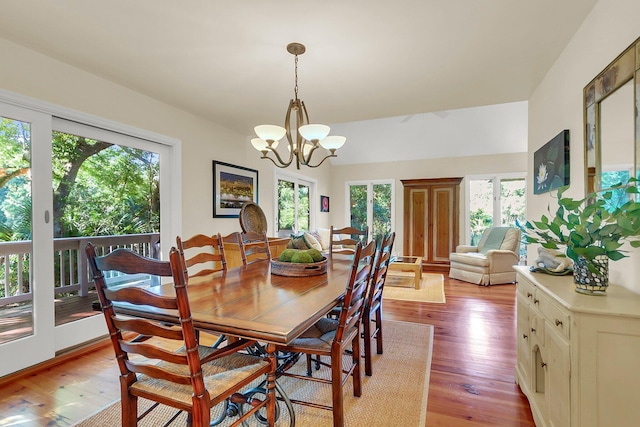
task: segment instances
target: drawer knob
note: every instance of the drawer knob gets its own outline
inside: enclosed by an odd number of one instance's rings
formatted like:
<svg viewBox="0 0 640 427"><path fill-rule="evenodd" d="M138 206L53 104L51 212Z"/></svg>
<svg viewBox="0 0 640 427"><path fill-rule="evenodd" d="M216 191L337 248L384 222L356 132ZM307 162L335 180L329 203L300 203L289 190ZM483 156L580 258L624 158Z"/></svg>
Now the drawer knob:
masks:
<svg viewBox="0 0 640 427"><path fill-rule="evenodd" d="M538 299L534 299L534 304L538 304L539 302L539 300Z"/></svg>
<svg viewBox="0 0 640 427"><path fill-rule="evenodd" d="M532 293L528 292L527 293L527 297L530 298L532 297Z"/></svg>
<svg viewBox="0 0 640 427"><path fill-rule="evenodd" d="M528 335L524 334L522 335L523 339L527 339L528 337Z"/></svg>
<svg viewBox="0 0 640 427"><path fill-rule="evenodd" d="M534 333L536 333L536 329L535 328L531 328L531 332Z"/></svg>
<svg viewBox="0 0 640 427"><path fill-rule="evenodd" d="M547 364L543 362L541 362L541 367L544 368L548 365Z"/></svg>
<svg viewBox="0 0 640 427"><path fill-rule="evenodd" d="M555 319L555 325L558 326L562 326L563 324L563 322L558 319Z"/></svg>

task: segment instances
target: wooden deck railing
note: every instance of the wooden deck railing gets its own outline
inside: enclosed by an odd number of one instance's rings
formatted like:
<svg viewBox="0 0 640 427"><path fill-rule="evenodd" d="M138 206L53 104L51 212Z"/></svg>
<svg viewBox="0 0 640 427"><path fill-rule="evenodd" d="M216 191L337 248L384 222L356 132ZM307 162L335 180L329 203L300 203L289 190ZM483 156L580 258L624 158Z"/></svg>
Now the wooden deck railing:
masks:
<svg viewBox="0 0 640 427"><path fill-rule="evenodd" d="M140 234L109 236L96 236L54 239L54 260L55 276L52 280L56 296L77 291L79 295L86 296L93 283L89 274L87 260L84 248L89 241L97 247L99 255L107 253L117 248L127 248L148 257L159 258L159 233ZM30 280L32 268L30 260L31 256L31 241L18 241L16 242L0 242L0 306L8 304L32 300Z"/></svg>

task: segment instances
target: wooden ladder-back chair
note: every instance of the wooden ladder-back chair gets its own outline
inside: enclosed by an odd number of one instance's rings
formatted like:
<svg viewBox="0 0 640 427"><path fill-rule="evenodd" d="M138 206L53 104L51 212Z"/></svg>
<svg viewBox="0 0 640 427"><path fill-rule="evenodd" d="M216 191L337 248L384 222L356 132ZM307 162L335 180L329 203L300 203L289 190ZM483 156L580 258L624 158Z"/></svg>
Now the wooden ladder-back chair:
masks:
<svg viewBox="0 0 640 427"><path fill-rule="evenodd" d="M222 238L224 244L233 244L237 245L237 248L242 265L245 266L247 265L247 260L244 247L241 236L240 232L233 232L227 235Z"/></svg>
<svg viewBox="0 0 640 427"><path fill-rule="evenodd" d="M203 276L217 272L227 270L227 265L222 238L219 233L211 236L207 236L202 234L197 234L183 241L180 235L176 237L177 248L180 254L184 268L185 277L190 278ZM227 339L226 335L220 334L212 347L218 347ZM199 342L200 339L200 331L196 329L196 337Z"/></svg>
<svg viewBox="0 0 640 427"><path fill-rule="evenodd" d="M331 225L330 230L329 255L331 256L335 253L340 253L353 254L355 251L355 247L357 243L361 243L365 246L368 242L368 225L362 230L352 227L346 227L338 229ZM355 239L354 236L358 236Z"/></svg>
<svg viewBox="0 0 640 427"><path fill-rule="evenodd" d="M395 232L392 232L386 237L382 239L379 250L364 309L362 322L363 326L365 369L366 376L372 376L372 352L371 343L374 338L376 339L376 349L378 355L383 353L382 307L382 301L383 291L395 238Z"/></svg>
<svg viewBox="0 0 640 427"><path fill-rule="evenodd" d="M357 397L361 396L360 339L360 325L366 297L367 288L372 274L376 250L375 241L365 246L357 242L353 261L344 297L344 302L338 319L322 318L289 345L283 346L278 346L278 350L306 354L308 375L296 375L286 371L281 375L308 380L331 384L332 388L332 406L291 399L292 403L330 410L333 412L333 426L344 426L343 387L349 376L353 376L353 394ZM317 363L331 368L331 380L311 376L311 356L317 356ZM351 367L347 371L343 370L342 356L350 347L351 351ZM330 364L320 361L320 356L326 356L330 358Z"/></svg>
<svg viewBox="0 0 640 427"><path fill-rule="evenodd" d="M227 264L221 235L219 233L211 236L200 234L195 235L183 241L180 236L176 237L177 248L184 261L185 267L185 273L189 278L207 275L219 271L225 271L227 268Z"/></svg>
<svg viewBox="0 0 640 427"><path fill-rule="evenodd" d="M235 404L249 403L252 408L232 425L237 426L251 414L266 406L270 398L268 394L263 401L256 400L248 401L239 391L255 380L261 379L272 370L271 363L259 357L237 352L251 345L255 341L240 340L220 350L197 345L190 309L183 266L178 252L175 248L171 249L169 262L146 258L126 249L118 249L104 256L98 257L94 246L90 242L85 249L115 352L120 374L122 426L136 426L138 421L137 401L139 396L189 413L188 423L196 427L210 426L210 408L228 399ZM176 296L159 295L141 287L121 285L109 289L104 275L105 271L122 273L172 277ZM179 317L179 325L174 326L146 318L118 314L114 307L114 303L151 306L161 310L175 310ZM144 337L145 341L136 340L135 333Z"/></svg>
<svg viewBox="0 0 640 427"><path fill-rule="evenodd" d="M242 241L243 248L246 261L247 264L258 261L271 259L270 247L266 233L258 233L248 231L250 232L244 232L240 234Z"/></svg>

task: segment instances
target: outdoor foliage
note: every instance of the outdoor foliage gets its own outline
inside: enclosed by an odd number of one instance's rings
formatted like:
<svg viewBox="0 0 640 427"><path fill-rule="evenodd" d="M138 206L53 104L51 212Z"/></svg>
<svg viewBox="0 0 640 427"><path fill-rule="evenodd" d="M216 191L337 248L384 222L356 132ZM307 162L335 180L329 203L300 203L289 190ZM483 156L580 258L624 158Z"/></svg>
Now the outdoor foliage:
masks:
<svg viewBox="0 0 640 427"><path fill-rule="evenodd" d="M53 219L54 237L66 237L100 235L111 235L159 232L159 163L158 154L59 132L54 132L51 139L52 147ZM31 131L30 124L0 117L0 241L14 241L31 240ZM10 257L9 262L11 288L17 288L17 257ZM29 284L29 255L22 260L23 288ZM5 292L0 286L0 297ZM60 262L56 256L56 263Z"/></svg>
<svg viewBox="0 0 640 427"><path fill-rule="evenodd" d="M284 180L278 180L278 230L287 230L291 231L296 230L299 232L309 230L309 216L310 212L309 201L309 186L298 184L298 223L296 228L295 193L295 183Z"/></svg>
<svg viewBox="0 0 640 427"><path fill-rule="evenodd" d="M373 224L369 234L371 239L379 241L391 231L391 184L373 184ZM367 185L350 185L350 209L351 219L350 226L363 230L367 225Z"/></svg>

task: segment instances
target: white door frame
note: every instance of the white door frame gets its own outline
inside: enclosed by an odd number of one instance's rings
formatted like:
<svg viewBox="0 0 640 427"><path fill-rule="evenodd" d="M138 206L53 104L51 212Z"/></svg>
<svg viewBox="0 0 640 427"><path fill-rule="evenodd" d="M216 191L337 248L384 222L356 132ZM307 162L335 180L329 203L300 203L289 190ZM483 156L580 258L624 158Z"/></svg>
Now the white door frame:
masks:
<svg viewBox="0 0 640 427"><path fill-rule="evenodd" d="M163 202L161 206L161 253L168 254L176 235L180 235L181 223L181 141L176 139L12 93L0 90L0 116L32 123L31 136L32 177L33 181L32 196L32 231L33 235L32 266L33 311L34 331L33 335L0 345L0 377L55 357L56 352L104 335L107 331L103 316L95 316L55 327L54 288L52 280L54 274L53 259L53 229L51 220L53 201L52 186L51 139L54 121L60 127L59 118L95 127L97 132L108 131L141 139L141 144L153 144L153 151L160 153L160 197ZM44 219L48 210L50 219L47 224Z"/></svg>

